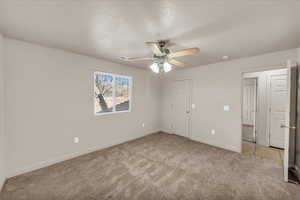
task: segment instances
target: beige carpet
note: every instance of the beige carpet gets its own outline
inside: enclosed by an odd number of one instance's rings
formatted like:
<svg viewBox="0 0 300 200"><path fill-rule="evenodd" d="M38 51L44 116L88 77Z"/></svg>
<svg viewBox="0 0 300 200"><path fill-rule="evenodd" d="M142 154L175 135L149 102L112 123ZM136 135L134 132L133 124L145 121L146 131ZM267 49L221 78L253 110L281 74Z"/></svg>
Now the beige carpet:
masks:
<svg viewBox="0 0 300 200"><path fill-rule="evenodd" d="M242 155L213 147L173 135L160 133L150 135L136 140L99 151L10 179L5 186L0 198L2 200L102 200L107 199L130 200L217 200L295 200L300 199L300 189L298 185L287 184L282 181L282 167L275 162L264 159L260 159L250 155Z"/></svg>

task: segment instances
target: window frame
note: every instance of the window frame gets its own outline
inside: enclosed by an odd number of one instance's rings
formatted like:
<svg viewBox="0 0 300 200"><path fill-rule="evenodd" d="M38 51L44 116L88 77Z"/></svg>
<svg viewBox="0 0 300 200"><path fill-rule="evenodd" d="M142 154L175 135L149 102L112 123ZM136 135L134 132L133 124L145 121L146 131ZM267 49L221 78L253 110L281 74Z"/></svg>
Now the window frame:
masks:
<svg viewBox="0 0 300 200"><path fill-rule="evenodd" d="M99 71L95 71L93 74L93 91L94 103L93 105L94 115L99 116L103 115L107 115L121 113L127 113L131 112L131 106L132 88L132 78L131 76L127 76L118 74L110 73ZM95 95L96 89L95 82L96 74L98 74L109 75L113 77L113 108L112 112L106 112L100 113L96 112L95 106L96 100ZM115 96L116 90L115 85L116 87L115 81L115 77L119 77L126 78L129 80L129 97L128 95L129 103L129 108L128 110L120 111L116 111Z"/></svg>

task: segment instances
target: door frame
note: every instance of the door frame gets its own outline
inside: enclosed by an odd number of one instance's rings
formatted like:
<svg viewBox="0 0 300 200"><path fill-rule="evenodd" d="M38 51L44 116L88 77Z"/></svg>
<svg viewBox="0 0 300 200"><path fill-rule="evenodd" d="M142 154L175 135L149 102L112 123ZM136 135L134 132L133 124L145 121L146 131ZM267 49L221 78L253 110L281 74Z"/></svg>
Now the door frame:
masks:
<svg viewBox="0 0 300 200"><path fill-rule="evenodd" d="M288 86L288 98L290 98L290 88L289 82L290 78L289 69L294 66L292 65L294 64L293 61L288 60L286 64L285 65L281 65L270 67L261 68L254 70L248 70L250 71L244 70L246 71L241 72L241 83L242 83L244 76L244 74L249 73L260 72L274 70L278 70L283 69L287 70ZM290 138L289 132L287 129L285 132L285 138L284 145L285 149L284 150L283 169L284 181L287 182L288 182L288 176L289 156L289 136ZM240 151L242 154L242 141L243 143L242 136L242 111L241 114L240 133L241 142ZM243 84L241 84L241 93L240 97L241 107L241 112L242 110L243 88ZM288 106L290 106L290 102L288 102Z"/></svg>
<svg viewBox="0 0 300 200"><path fill-rule="evenodd" d="M289 182L295 183L299 183L299 176L295 163L296 143L295 139L297 131L297 119L298 85L299 81L298 76L298 68L297 63L293 63L289 60L287 63L287 73L288 83L287 81L288 89L288 105L289 112L286 112L286 122L280 127L285 129L284 158L283 169L284 167L284 181ZM298 176L295 180L293 176L289 177L289 174L292 174ZM296 169L296 175L294 173ZM291 93L294 91L296 93ZM294 72L295 74L291 74Z"/></svg>
<svg viewBox="0 0 300 200"><path fill-rule="evenodd" d="M275 66L264 67L260 67L253 69L246 69L242 71L241 70L240 77L240 84L241 82L240 89L240 123L240 153L242 153L242 146L243 142L242 133L242 121L243 115L242 111L243 107L242 103L243 101L243 80L245 76L245 74L250 73L260 72L273 70L286 69L287 67L283 65L273 65ZM257 96L258 98L258 95Z"/></svg>
<svg viewBox="0 0 300 200"><path fill-rule="evenodd" d="M284 131L284 152L283 165L284 181L287 182L288 182L288 177L289 159L289 142L290 132L289 128L286 128ZM288 111L286 114L286 122L285 122L289 127L290 119L290 96L291 88L290 90L291 82L291 74L290 74L292 65L291 67L290 63L287 64L287 89L288 87L287 96L287 107Z"/></svg>

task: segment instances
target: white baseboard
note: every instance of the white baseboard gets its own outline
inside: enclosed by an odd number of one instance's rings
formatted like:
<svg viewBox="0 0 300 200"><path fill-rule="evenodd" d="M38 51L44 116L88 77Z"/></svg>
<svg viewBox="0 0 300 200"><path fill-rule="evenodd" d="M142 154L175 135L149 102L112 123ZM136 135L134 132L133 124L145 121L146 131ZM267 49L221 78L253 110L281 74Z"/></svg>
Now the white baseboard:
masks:
<svg viewBox="0 0 300 200"><path fill-rule="evenodd" d="M106 148L107 147L102 148L98 148L97 147L93 148L90 148L85 151L81 152L77 152L61 156L56 158L43 161L27 166L23 168L18 168L8 172L8 173L7 177L10 178L19 175L29 172L46 167L47 167L54 164L68 160L79 156L82 155L95 151Z"/></svg>
<svg viewBox="0 0 300 200"><path fill-rule="evenodd" d="M19 175L29 172L46 167L50 166L54 164L68 160L76 157L90 153L96 151L103 149L120 144L143 137L147 135L149 135L153 133L159 132L160 131L156 131L137 137L131 138L126 141L123 141L112 144L107 145L103 147L98 147L100 146L88 148L87 150L80 152L76 152L51 159L39 162L36 163L22 168L18 168L7 172L7 178L10 178Z"/></svg>

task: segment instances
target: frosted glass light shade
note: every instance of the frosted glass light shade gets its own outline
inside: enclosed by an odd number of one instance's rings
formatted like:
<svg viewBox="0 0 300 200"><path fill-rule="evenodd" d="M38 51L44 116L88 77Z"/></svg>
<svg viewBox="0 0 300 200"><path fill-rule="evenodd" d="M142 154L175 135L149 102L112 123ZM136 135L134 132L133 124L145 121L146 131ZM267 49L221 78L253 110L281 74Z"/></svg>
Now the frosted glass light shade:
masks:
<svg viewBox="0 0 300 200"><path fill-rule="evenodd" d="M168 64L170 63L165 62L163 65L163 68L164 72L168 72L172 70L172 65Z"/></svg>
<svg viewBox="0 0 300 200"><path fill-rule="evenodd" d="M153 63L150 67L151 70L155 73L159 73L159 67L157 63Z"/></svg>

